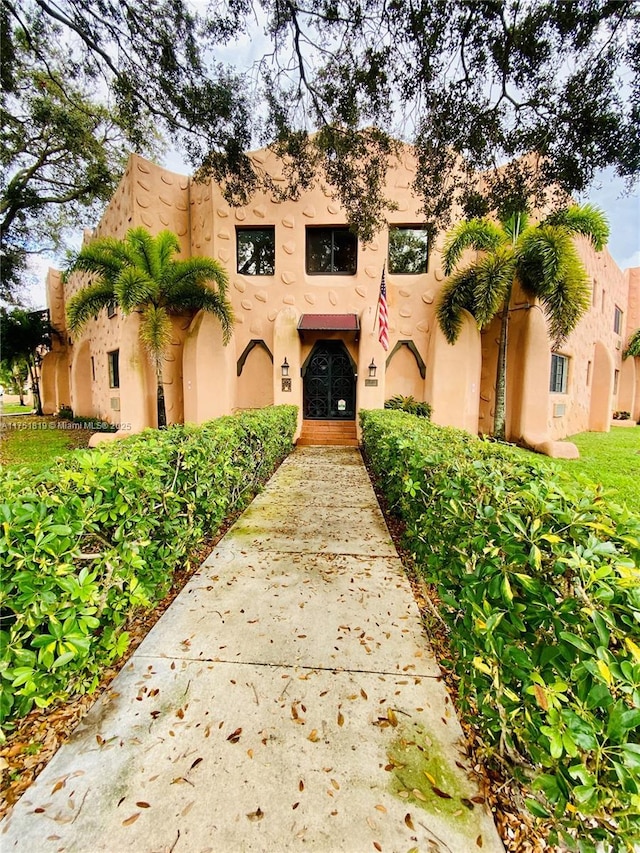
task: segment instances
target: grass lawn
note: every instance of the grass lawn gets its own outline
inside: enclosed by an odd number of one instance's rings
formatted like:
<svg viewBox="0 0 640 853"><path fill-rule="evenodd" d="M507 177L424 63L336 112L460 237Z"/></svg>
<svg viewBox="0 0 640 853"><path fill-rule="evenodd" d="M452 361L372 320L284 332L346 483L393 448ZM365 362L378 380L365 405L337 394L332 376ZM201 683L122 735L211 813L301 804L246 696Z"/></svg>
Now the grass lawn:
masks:
<svg viewBox="0 0 640 853"><path fill-rule="evenodd" d="M20 414L29 414L33 411L33 407L29 404L29 405L22 406L18 403L3 403L1 408L1 412L5 415Z"/></svg>
<svg viewBox="0 0 640 853"><path fill-rule="evenodd" d="M27 466L35 470L46 467L52 463L56 457L63 455L74 449L87 446L89 437L94 430L76 429L74 424L51 417L41 417L28 415L12 418L5 415L0 422L0 464L5 467Z"/></svg>
<svg viewBox="0 0 640 853"><path fill-rule="evenodd" d="M640 426L633 427L612 427L610 433L588 432L566 438L578 447L581 457L576 460L556 459L552 461L564 470L576 476L600 484L612 491L612 500L626 503L629 509L640 514Z"/></svg>

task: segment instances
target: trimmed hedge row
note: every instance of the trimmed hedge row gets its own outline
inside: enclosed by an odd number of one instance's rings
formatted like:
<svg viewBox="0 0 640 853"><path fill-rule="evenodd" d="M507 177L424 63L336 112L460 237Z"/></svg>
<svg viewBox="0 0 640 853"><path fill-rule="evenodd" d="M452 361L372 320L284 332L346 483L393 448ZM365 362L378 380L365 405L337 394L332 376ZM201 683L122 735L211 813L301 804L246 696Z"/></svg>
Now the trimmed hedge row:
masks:
<svg viewBox="0 0 640 853"><path fill-rule="evenodd" d="M451 660L442 662L458 675L460 708L481 737L488 753L529 786L528 808L548 823L551 841L579 851L632 849L632 841L640 839L640 519L610 502L599 487L579 485L548 463L529 461L519 452L399 412L361 412L364 448L388 502L406 523L407 542L425 579L437 586L443 617L449 629Z"/></svg>
<svg viewBox="0 0 640 853"><path fill-rule="evenodd" d="M130 639L122 627L135 608L149 608L168 592L175 569L189 564L189 556L206 535L213 533L228 515L245 505L291 449L298 412L292 405L241 413L199 426L173 426L166 430L151 430L91 451L76 452L38 475L24 470L5 472L0 478L0 645L0 709L3 721L25 715L35 705L43 708L65 693L84 693L97 687L102 669L124 655Z"/></svg>

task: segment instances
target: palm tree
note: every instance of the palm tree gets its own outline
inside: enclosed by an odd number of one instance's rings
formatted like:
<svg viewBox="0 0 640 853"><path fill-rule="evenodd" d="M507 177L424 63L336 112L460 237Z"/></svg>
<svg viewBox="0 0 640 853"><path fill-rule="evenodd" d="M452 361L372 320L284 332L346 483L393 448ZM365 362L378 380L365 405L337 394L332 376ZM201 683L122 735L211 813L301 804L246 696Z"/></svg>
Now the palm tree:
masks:
<svg viewBox="0 0 640 853"><path fill-rule="evenodd" d="M640 327L631 335L624 352L623 353L623 359L630 357L640 357Z"/></svg>
<svg viewBox="0 0 640 853"><path fill-rule="evenodd" d="M34 405L37 414L41 416L43 412L39 384L39 370L43 353L50 348L52 334L59 334L49 323L49 311L28 311L16 308L9 312L4 307L0 311L0 340L2 344L2 363L18 376L27 374L30 379ZM22 405L22 387L20 387L20 399Z"/></svg>
<svg viewBox="0 0 640 853"><path fill-rule="evenodd" d="M163 382L163 363L171 335L171 317L204 310L213 314L221 322L224 344L228 343L232 333L233 311L227 296L228 277L224 268L214 259L202 257L175 260L174 256L180 249L178 237L170 231L163 231L154 238L144 228L138 227L128 231L124 239L100 238L82 248L67 273L81 271L95 274L96 280L69 299L67 310L70 331L76 336L99 310L115 302L125 315L137 311L141 317L140 337L152 360L156 373L158 426L166 426L166 413Z"/></svg>
<svg viewBox="0 0 640 853"><path fill-rule="evenodd" d="M608 224L602 212L590 205L576 205L555 213L536 225L531 225L525 212L514 213L497 224L487 219L464 220L447 234L443 253L445 274L450 277L442 289L437 308L438 323L450 344L455 343L462 326L462 309L471 312L480 328L487 327L496 315L501 318L496 383L494 434L500 440L505 440L507 347L510 303L514 285L518 284L529 298L539 300L548 320L550 336L556 348L567 337L589 305L591 291L587 275L572 239L577 233L586 236L598 252L603 248L608 238ZM479 254L469 266L453 272L466 248L476 250Z"/></svg>

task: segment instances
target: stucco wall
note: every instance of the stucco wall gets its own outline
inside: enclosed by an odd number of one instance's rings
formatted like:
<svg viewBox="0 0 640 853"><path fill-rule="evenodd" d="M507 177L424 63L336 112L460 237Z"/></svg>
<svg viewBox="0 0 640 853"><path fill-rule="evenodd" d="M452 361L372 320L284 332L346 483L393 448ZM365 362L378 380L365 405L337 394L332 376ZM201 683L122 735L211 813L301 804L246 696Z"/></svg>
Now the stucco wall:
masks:
<svg viewBox="0 0 640 853"><path fill-rule="evenodd" d="M122 237L131 226L143 225L154 234L167 227L179 235L183 254L215 257L227 268L236 323L231 343L223 348L218 323L210 316L177 321L165 369L169 422L200 421L246 406L302 402L301 367L316 339L333 337L330 333L300 338L296 327L301 314L356 313L361 327L359 335L341 335L357 367L357 408L379 408L392 393L410 394L433 405L435 420L489 433L493 420L498 324L494 323L480 335L470 317L458 344L448 345L437 326L434 309L444 280L441 259L442 233L430 247L428 272L420 275L386 274L390 346L388 353L379 345L376 315L381 273L388 254L388 229L381 231L369 245L358 244L356 274L314 275L306 272L306 226L345 226L347 216L322 180L296 202L280 202L265 193L257 194L247 206L234 209L224 199L219 187L174 174L132 155L120 185L94 234ZM514 294L509 354L508 429L512 437L556 438L586 429L594 420L592 383L598 375L599 423L606 407L612 411L618 399L602 386L621 366L621 352L627 328L640 324L640 273L624 276L606 251L597 254L581 239L578 247L595 288L592 308L559 351L570 358L568 394L549 394L550 349L540 308L529 309L521 295ZM71 381L71 402L110 422L123 422L128 411L135 429L155 422L153 369L122 317L102 311L80 339L64 350ZM275 274L255 276L237 272L236 228L267 226L275 228ZM398 207L388 215L390 225L422 225L418 200L410 194L416 163L409 148L388 172L388 194ZM107 354L126 345L127 354L120 371L129 371L118 389L109 388ZM76 275L67 283L61 296L60 286L50 288L56 311L88 278ZM250 155L278 181L280 163L265 150ZM403 345L384 367L398 340L409 342L426 366L424 380L411 349ZM290 366L291 391L283 390L279 368L285 358ZM614 306L624 311L623 335L613 333ZM263 342L248 355L238 380L238 361L252 341ZM372 358L377 366L377 386L366 382ZM596 341L612 361L608 366L595 353ZM625 400L630 381L626 371L619 386ZM79 388L90 374L90 388Z"/></svg>

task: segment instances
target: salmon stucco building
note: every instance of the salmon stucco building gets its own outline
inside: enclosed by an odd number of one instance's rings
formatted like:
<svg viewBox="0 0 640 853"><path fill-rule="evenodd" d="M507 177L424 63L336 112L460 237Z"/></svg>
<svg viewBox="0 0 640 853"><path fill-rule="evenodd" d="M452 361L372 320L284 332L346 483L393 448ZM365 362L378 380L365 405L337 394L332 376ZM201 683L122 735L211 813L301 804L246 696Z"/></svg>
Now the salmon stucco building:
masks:
<svg viewBox="0 0 640 853"><path fill-rule="evenodd" d="M298 404L301 441L357 441L357 411L380 407L393 395L408 395L432 405L434 422L486 434L492 429L498 336L496 324L481 332L468 314L456 345L448 344L436 320L436 304L444 276L440 251L444 234L432 241L417 198L411 191L417 165L409 148L388 170L387 194L396 204L387 227L365 246L349 230L343 209L322 180L296 201L279 202L266 193L256 194L245 207L231 208L214 182L199 183L134 155L96 230L85 239L101 235L122 238L131 227L142 226L154 234L168 228L179 236L182 257L202 255L218 259L229 272L229 293L236 319L232 341L224 347L219 322L206 312L175 319L164 371L168 423L199 423L242 409L285 403ZM640 359L622 357L627 337L640 326L640 269L621 271L606 249L596 254L585 239L577 238L578 249L592 283L592 305L559 351L552 350L542 309L516 293L512 299L507 380L507 438L554 455L566 452L558 439L585 430L609 430L614 411L628 411L635 423L640 416ZM66 328L66 303L89 279L76 273L65 280L52 269L47 282L51 322L61 333L42 364L43 404L49 414L68 404L76 415L94 417L120 426L123 435L157 425L155 373L138 338L138 314L123 316L115 306L88 323L81 337L73 341ZM379 342L377 314L382 272L385 266L389 345L386 351ZM277 158L266 149L249 155L277 181L282 179Z"/></svg>

